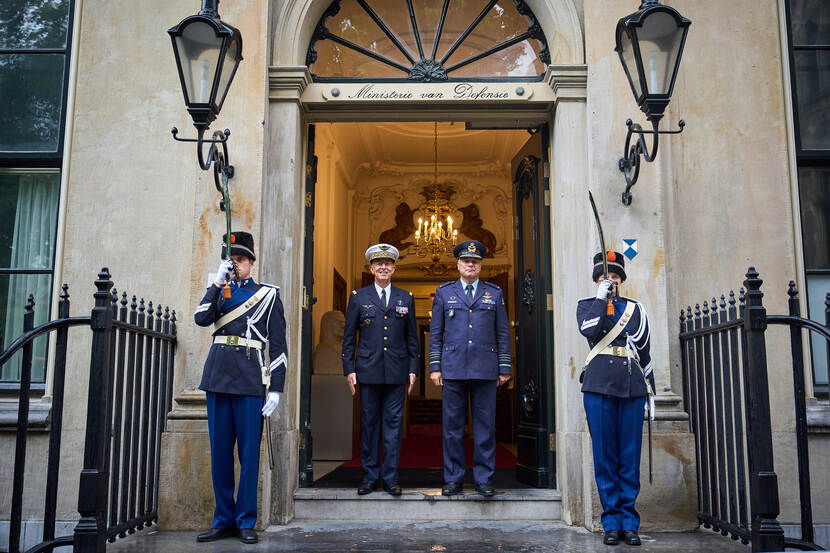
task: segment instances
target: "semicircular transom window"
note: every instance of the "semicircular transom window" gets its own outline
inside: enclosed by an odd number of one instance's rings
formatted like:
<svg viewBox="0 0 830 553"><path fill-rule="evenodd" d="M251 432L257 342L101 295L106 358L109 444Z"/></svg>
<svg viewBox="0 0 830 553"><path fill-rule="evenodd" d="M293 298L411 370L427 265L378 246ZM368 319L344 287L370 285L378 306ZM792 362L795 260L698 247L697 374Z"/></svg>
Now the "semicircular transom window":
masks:
<svg viewBox="0 0 830 553"><path fill-rule="evenodd" d="M381 80L386 81L467 81L480 79L527 80L540 80L551 59L542 29L529 8L523 0L335 0L325 12L316 29L307 53L307 63L315 81Z"/></svg>

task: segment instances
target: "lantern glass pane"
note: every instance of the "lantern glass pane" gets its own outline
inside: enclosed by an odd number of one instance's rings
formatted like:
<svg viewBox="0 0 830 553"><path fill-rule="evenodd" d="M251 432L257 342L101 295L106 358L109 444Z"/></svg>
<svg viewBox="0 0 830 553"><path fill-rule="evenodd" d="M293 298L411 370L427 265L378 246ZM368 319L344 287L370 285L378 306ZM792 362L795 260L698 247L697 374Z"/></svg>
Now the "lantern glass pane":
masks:
<svg viewBox="0 0 830 553"><path fill-rule="evenodd" d="M190 24L183 30L182 35L176 37L176 42L188 105L210 103L212 89L221 48L222 38L217 36L212 26L204 22L197 21Z"/></svg>
<svg viewBox="0 0 830 553"><path fill-rule="evenodd" d="M620 42L620 54L624 70L632 88L635 98L639 99L642 94L642 88L633 45L629 34L625 31L621 31Z"/></svg>
<svg viewBox="0 0 830 553"><path fill-rule="evenodd" d="M236 36L229 44L225 54L221 72L219 79L219 83L217 93L217 111L220 110L235 73L241 57L241 40Z"/></svg>
<svg viewBox="0 0 830 553"><path fill-rule="evenodd" d="M646 16L640 28L636 31L640 49L647 90L646 94L671 94L672 82L684 33L684 28L678 26L675 19L671 14L661 11L656 11Z"/></svg>

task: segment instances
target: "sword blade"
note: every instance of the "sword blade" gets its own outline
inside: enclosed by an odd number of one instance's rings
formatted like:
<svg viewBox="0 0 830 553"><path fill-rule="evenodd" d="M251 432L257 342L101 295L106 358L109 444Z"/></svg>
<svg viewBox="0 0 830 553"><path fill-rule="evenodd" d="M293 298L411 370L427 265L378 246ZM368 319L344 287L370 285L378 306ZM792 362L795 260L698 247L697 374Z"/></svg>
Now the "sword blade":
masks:
<svg viewBox="0 0 830 553"><path fill-rule="evenodd" d="M589 189L588 193L596 224L598 231L601 249L602 256L604 277L607 278L608 274L607 255L603 231L597 208L594 199L590 190Z"/></svg>
<svg viewBox="0 0 830 553"><path fill-rule="evenodd" d="M268 456L269 466L270 470L274 470L275 463L273 450L272 446L271 427L271 420L270 416L265 417L266 443L268 452Z"/></svg>

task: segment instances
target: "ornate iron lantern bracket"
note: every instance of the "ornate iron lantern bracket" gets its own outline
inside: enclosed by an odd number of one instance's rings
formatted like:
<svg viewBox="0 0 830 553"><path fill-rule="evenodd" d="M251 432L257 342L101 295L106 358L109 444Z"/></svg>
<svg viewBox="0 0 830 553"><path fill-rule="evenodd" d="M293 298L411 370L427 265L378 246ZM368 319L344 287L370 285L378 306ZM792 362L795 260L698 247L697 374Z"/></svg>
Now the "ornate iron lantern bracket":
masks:
<svg viewBox="0 0 830 553"><path fill-rule="evenodd" d="M683 132L685 125L685 121L681 119L678 123L679 130L665 131L658 130L658 119L652 119L653 130L649 131L643 129L639 123L633 123L631 119L627 119L626 124L628 130L625 142L623 157L619 159L618 164L619 170L624 173L626 184L625 190L622 194L622 203L628 207L631 203L632 199L631 189L638 179L640 167L640 156L644 158L646 162L652 162L656 159L660 134L679 134ZM646 134L653 135L652 146L650 150L645 139ZM635 144L631 144L633 134L638 134Z"/></svg>

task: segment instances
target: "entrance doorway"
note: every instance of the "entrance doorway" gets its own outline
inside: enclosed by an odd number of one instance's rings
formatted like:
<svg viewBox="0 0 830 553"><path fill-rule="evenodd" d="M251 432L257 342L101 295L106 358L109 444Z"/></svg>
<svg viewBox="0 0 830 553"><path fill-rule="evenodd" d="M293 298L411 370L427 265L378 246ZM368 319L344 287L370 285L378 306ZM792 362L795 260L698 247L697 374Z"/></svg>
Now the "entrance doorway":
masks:
<svg viewBox="0 0 830 553"><path fill-rule="evenodd" d="M373 283L363 254L368 246L380 242L392 243L401 252L392 284L413 293L420 333L421 363L417 381L405 404L399 483L404 487L440 487L443 480L441 437L441 390L430 383L428 361L430 311L436 286L459 277L451 250L438 253L419 251L414 235L425 204L436 199L436 188L451 210L459 241L475 239L489 247L480 278L497 284L504 291L513 339L513 379L497 393L496 488L554 487L552 370L550 366L552 329L546 300L551 291L547 202L547 129L477 129L462 121L448 122L357 122L319 123L309 127L306 210L306 305L303 321L300 482L302 486L357 487L362 477L359 452L359 405L346 386L339 351L348 292ZM468 467L473 457L468 450Z"/></svg>

